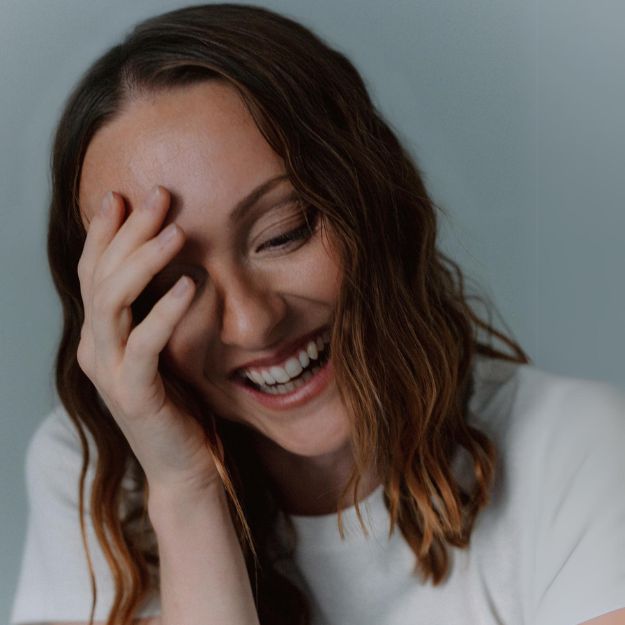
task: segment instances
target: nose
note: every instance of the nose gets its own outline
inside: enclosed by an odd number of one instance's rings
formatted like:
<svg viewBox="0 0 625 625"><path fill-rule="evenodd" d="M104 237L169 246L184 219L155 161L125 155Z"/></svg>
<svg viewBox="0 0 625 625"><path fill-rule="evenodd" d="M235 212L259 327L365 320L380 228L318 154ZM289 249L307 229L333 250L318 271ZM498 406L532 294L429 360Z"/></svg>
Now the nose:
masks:
<svg viewBox="0 0 625 625"><path fill-rule="evenodd" d="M275 342L275 331L287 313L287 305L283 297L259 276L242 271L230 272L221 289L221 341L225 344L250 350L260 350Z"/></svg>

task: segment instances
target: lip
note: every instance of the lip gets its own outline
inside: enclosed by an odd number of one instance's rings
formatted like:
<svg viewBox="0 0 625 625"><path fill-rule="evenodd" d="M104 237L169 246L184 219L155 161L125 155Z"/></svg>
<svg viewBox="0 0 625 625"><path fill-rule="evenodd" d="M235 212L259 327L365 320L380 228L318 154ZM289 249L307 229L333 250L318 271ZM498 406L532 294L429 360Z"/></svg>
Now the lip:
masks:
<svg viewBox="0 0 625 625"><path fill-rule="evenodd" d="M284 411L300 407L309 402L322 395L334 380L334 369L331 355L324 367L303 385L288 393L282 394L267 394L247 385L241 380L234 381L241 390L258 403L271 410L278 411Z"/></svg>
<svg viewBox="0 0 625 625"><path fill-rule="evenodd" d="M265 357L246 362L231 370L229 377L231 378L238 377L239 372L243 369L266 367L277 365L281 363L300 348L303 348L312 339L324 332L329 326L322 326L300 337L299 338L284 345L270 356Z"/></svg>

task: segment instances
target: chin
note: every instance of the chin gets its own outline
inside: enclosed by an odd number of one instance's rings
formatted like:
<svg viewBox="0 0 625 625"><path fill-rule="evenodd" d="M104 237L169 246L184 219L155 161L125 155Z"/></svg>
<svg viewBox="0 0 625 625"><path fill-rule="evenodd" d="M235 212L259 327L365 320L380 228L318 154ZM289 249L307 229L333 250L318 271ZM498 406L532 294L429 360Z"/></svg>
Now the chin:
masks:
<svg viewBox="0 0 625 625"><path fill-rule="evenodd" d="M328 457L350 453L351 437L350 425L347 419L333 420L333 422L315 423L313 428L307 427L298 428L297 426L290 427L286 430L272 428L273 431L261 432L258 438L261 447L271 448L276 455L283 454L311 459Z"/></svg>

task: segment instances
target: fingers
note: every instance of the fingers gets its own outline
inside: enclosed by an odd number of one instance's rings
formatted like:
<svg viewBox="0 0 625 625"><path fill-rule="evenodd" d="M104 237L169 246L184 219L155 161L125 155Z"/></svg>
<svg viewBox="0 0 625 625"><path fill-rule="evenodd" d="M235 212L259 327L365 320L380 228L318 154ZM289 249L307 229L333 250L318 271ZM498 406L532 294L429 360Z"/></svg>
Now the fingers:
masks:
<svg viewBox="0 0 625 625"><path fill-rule="evenodd" d="M170 196L166 189L156 186L148 195L141 206L134 210L120 228L120 220L125 212L123 197L110 191L103 199L100 209L91 220L82 254L78 266L78 274L81 286L81 293L84 303L90 301L95 283L102 281L123 264L126 259L139 245L155 235L161 226L169 205Z"/></svg>
<svg viewBox="0 0 625 625"><path fill-rule="evenodd" d="M120 220L124 213L123 203L117 195L109 191L103 199L100 209L91 220L83 249L77 268L83 302L88 302L90 298L94 269L99 259L117 232Z"/></svg>
<svg viewBox="0 0 625 625"><path fill-rule="evenodd" d="M133 329L128 338L125 351L123 366L124 371L123 375L130 388L144 388L154 383L158 368L159 354L165 347L178 323L184 314L192 300L195 290L195 284L192 279L187 276L182 276L174 285L155 305L143 321Z"/></svg>
<svg viewBox="0 0 625 625"><path fill-rule="evenodd" d="M119 365L123 358L123 351L132 327L131 304L140 294L154 275L179 251L184 242L183 232L173 223L157 236L169 206L169 193L161 187L156 187L139 207L119 226L125 212L123 198L117 194L109 193L103 200L101 209L91 221L78 267L81 291L85 312L85 319L81 340L81 357L86 362L106 368Z"/></svg>
<svg viewBox="0 0 625 625"><path fill-rule="evenodd" d="M132 322L130 306L139 296L153 277L162 269L181 248L184 243L184 237L180 228L174 224L170 224L159 235L145 243L131 254L120 268L112 273L100 283L94 295L92 305L98 316L92 318L92 329L95 347L104 358L113 361L118 360L121 352L129 337Z"/></svg>
<svg viewBox="0 0 625 625"><path fill-rule="evenodd" d="M160 229L170 204L170 196L166 189L157 185L147 196L141 204L134 210L123 224L113 239L102 253L98 261L97 278L104 279L117 270L136 249L143 243L156 235Z"/></svg>

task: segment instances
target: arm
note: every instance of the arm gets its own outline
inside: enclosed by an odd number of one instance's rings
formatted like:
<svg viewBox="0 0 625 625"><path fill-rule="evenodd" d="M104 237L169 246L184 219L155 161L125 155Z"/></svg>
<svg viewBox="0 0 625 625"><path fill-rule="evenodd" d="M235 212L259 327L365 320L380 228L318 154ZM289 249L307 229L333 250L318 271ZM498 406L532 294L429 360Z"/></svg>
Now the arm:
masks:
<svg viewBox="0 0 625 625"><path fill-rule="evenodd" d="M202 496L191 496L180 492L150 491L148 510L157 538L160 560L161 606L161 616L135 621L135 625L218 625L259 625L245 563L229 513L225 493L220 482L216 484ZM71 625L67 623L57 623L53 625Z"/></svg>
<svg viewBox="0 0 625 625"><path fill-rule="evenodd" d="M620 609L600 616L591 620L586 621L579 625L625 625L625 609Z"/></svg>
<svg viewBox="0 0 625 625"><path fill-rule="evenodd" d="M162 625L175 625L180 623L206 625L227 623L233 625L258 625L258 619L243 555L231 520L223 487L219 481L202 495L189 496L179 493L150 491L148 510L157 537L160 559Z"/></svg>

